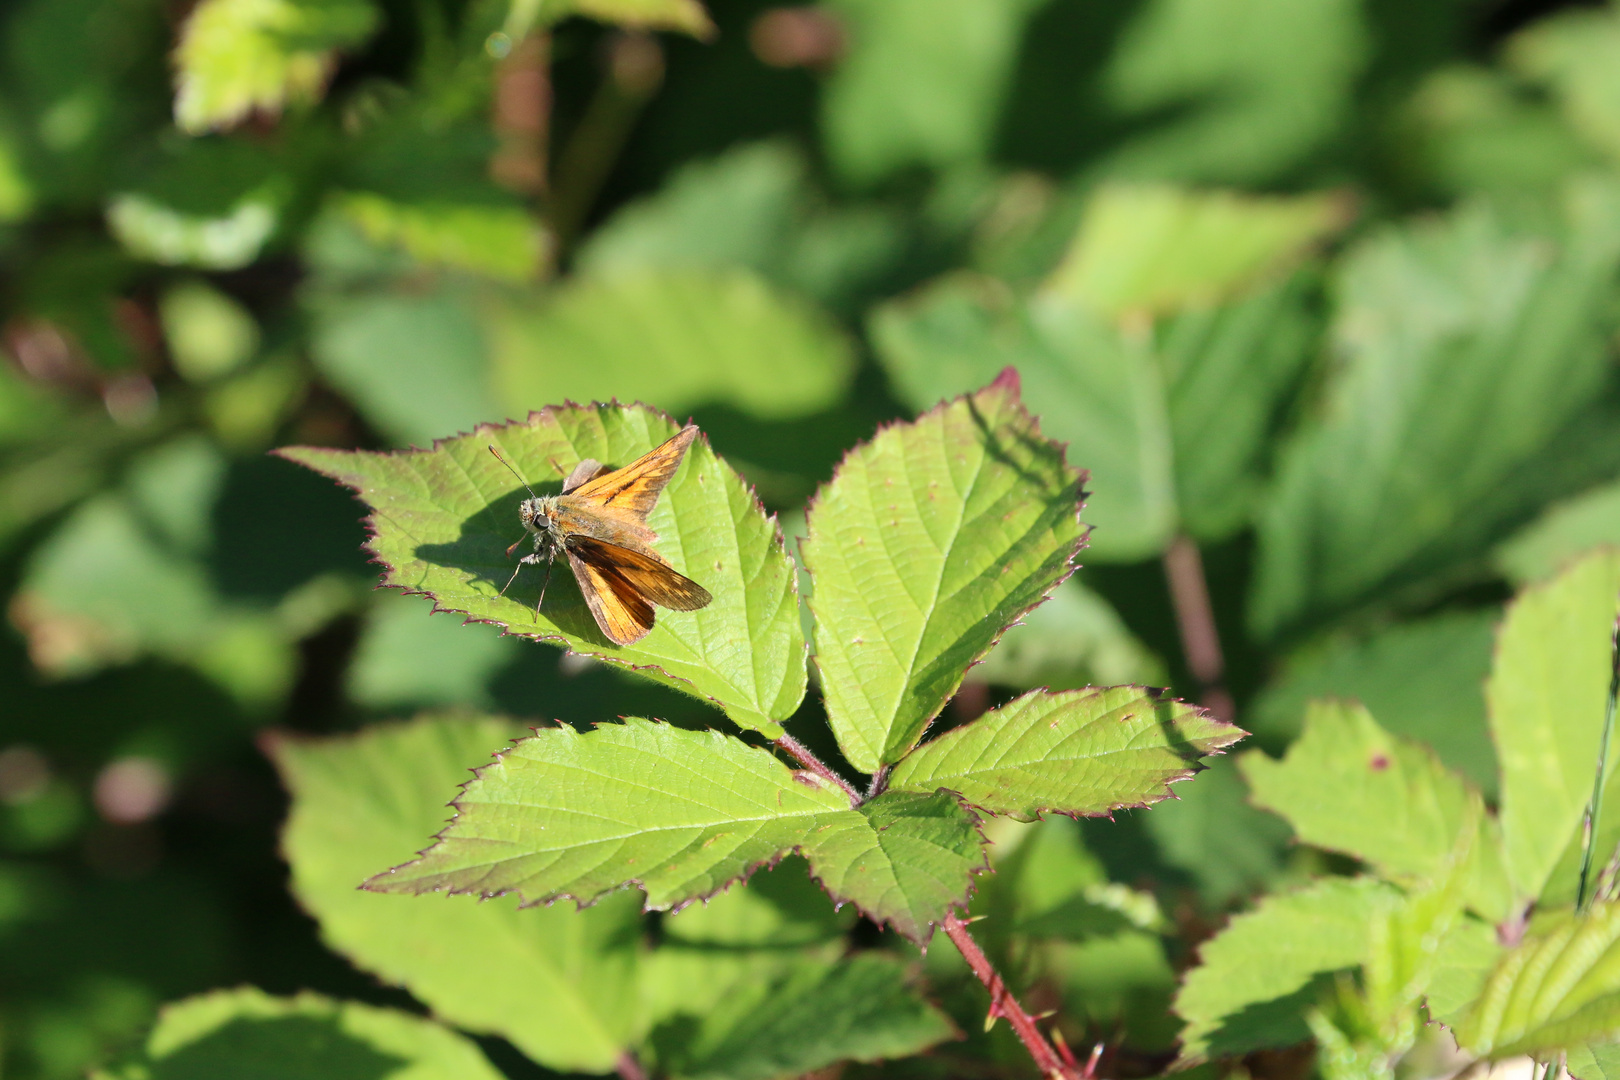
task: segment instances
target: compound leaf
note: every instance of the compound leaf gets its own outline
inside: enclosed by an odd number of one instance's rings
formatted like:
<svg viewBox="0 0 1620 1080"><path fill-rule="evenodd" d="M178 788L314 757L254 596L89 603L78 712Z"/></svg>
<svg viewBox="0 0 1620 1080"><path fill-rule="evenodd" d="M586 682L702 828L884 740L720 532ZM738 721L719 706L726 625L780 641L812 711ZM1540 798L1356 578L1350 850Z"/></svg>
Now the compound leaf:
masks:
<svg viewBox="0 0 1620 1080"><path fill-rule="evenodd" d="M582 734L564 725L535 732L482 768L456 801L456 817L421 858L372 878L365 887L380 892L417 893L443 891L494 896L515 891L526 905L568 896L584 906L629 883L644 888L649 909L666 909L712 893L802 844L829 819L852 815L845 792L813 774L792 771L769 753L714 731L688 731L634 717Z"/></svg>
<svg viewBox="0 0 1620 1080"><path fill-rule="evenodd" d="M1033 691L925 744L898 764L891 775L890 790L932 791L945 788L958 794L970 805L992 813L1031 818L1044 811L1095 816L1123 807L1148 805L1170 796L1169 784L1193 776L1198 758L1221 750L1244 736L1241 729L1159 692L1130 686L1061 692Z"/></svg>
<svg viewBox="0 0 1620 1080"><path fill-rule="evenodd" d="M466 1030L503 1035L533 1059L557 1070L607 1071L624 1049L636 1025L636 1012L623 1006L636 981L640 914L630 895L577 913L562 906L522 911L510 900L477 904L380 895L355 888L391 857L405 857L445 823L447 795L469 776L468 769L523 732L516 724L496 718L445 715L423 717L408 724L370 727L357 736L317 740L277 738L268 746L294 801L281 839L296 898L318 920L325 943L386 982L404 986L442 1018Z"/></svg>
<svg viewBox="0 0 1620 1080"><path fill-rule="evenodd" d="M1069 574L1085 534L1078 520L1082 475L1065 462L1061 445L1046 438L1020 401L1017 376L1010 369L986 389L937 408L912 423L893 425L847 456L810 511L802 553L816 585L809 606L816 619L816 652L831 725L847 758L867 773L905 757L962 681L964 673L1020 615L1040 602Z"/></svg>
<svg viewBox="0 0 1620 1080"><path fill-rule="evenodd" d="M479 426L470 434L439 441L430 449L385 454L296 447L279 453L349 485L373 508L367 549L386 567L382 584L430 596L437 607L624 665L719 704L734 722L775 737L803 697L806 675L793 567L783 549L780 531L739 476L699 438L649 516L661 552L673 565L704 585L715 597L710 606L692 613L659 612L653 631L633 646L615 646L598 630L566 569L550 575L543 611L534 610L545 576L544 568L526 567L503 597L500 592L516 565L503 552L522 533L517 508L526 491L486 448L493 443L535 489L556 491L554 465L565 470L587 456L615 466L630 462L677 431L669 418L645 406L571 406L534 412L526 422Z"/></svg>
<svg viewBox="0 0 1620 1080"><path fill-rule="evenodd" d="M1386 877L1411 882L1439 875L1458 844L1460 832L1472 822L1479 832L1469 845L1473 865L1463 894L1471 907L1493 921L1508 918L1514 899L1503 864L1500 826L1486 814L1480 793L1443 766L1428 747L1389 735L1360 705L1323 702L1310 707L1303 733L1280 762L1257 750L1244 754L1239 763L1252 791L1252 802L1287 819L1304 842L1355 856L1377 868Z"/></svg>

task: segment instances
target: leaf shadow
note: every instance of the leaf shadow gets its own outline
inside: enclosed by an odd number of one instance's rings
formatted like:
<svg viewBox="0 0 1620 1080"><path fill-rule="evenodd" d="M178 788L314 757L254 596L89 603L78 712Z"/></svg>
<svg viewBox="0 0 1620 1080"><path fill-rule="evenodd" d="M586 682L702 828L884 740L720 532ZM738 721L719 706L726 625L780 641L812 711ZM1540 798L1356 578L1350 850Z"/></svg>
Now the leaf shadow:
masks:
<svg viewBox="0 0 1620 1080"><path fill-rule="evenodd" d="M289 1016L259 1019L237 1018L150 1064L152 1080L216 1080L223 1076L303 1077L309 1080L386 1080L411 1064L408 1060L382 1052L342 1030L335 1017Z"/></svg>
<svg viewBox="0 0 1620 1080"><path fill-rule="evenodd" d="M518 508L529 492L522 487L516 487L462 520L458 537L449 543L425 543L417 545L411 554L422 561L466 574L469 585L481 581L493 587L488 601L464 604L472 617L497 621L515 635L540 636L567 635L597 649L617 648L599 629L587 606L565 557L547 567L543 565L520 566L519 558L533 550L519 520ZM495 614L500 601L495 594L509 583L504 596L529 611L528 623L515 612ZM532 486L537 495L557 494L562 487L558 481ZM512 537L522 534L520 545L508 559L506 552ZM495 522L511 522L510 533L498 532ZM537 618L535 612L544 588L544 604ZM442 598L429 592L437 602Z"/></svg>

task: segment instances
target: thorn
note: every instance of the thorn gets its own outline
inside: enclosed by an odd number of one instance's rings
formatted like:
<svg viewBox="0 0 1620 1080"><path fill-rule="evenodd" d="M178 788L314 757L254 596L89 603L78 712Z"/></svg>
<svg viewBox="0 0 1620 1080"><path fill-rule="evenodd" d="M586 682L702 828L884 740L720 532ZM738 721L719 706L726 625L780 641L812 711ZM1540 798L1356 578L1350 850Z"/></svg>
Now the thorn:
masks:
<svg viewBox="0 0 1620 1080"><path fill-rule="evenodd" d="M1048 1019L1057 1014L1059 1010L1055 1008L1031 1016L1031 1019L1037 1022ZM1056 1037L1061 1038L1061 1036Z"/></svg>
<svg viewBox="0 0 1620 1080"><path fill-rule="evenodd" d="M1094 1045L1092 1052L1082 1073L1084 1080L1092 1080L1096 1074L1096 1070L1104 1049L1104 1044L1100 1042Z"/></svg>
<svg viewBox="0 0 1620 1080"><path fill-rule="evenodd" d="M1072 1069L1078 1069L1078 1063L1073 1053L1059 1029L1055 1027L1050 1031L1051 1039L1063 1060Z"/></svg>
<svg viewBox="0 0 1620 1080"><path fill-rule="evenodd" d="M1000 1011L996 1005L992 1005L987 1013L983 1029L985 1033L989 1033L993 1028L1000 1015Z"/></svg>
<svg viewBox="0 0 1620 1080"><path fill-rule="evenodd" d="M988 915L983 914L976 916L972 916L962 920L963 925L970 925L984 920L988 918Z"/></svg>

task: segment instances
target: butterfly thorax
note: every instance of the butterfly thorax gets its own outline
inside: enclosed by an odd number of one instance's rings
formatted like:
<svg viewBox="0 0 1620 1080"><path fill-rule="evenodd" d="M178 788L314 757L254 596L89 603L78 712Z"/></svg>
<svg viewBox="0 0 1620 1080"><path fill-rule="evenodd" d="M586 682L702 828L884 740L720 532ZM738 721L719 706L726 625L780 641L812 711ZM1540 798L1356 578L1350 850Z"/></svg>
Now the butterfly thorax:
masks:
<svg viewBox="0 0 1620 1080"><path fill-rule="evenodd" d="M534 537L534 549L549 559L554 558L568 548L571 542L583 537L641 552L661 562L666 562L652 546L658 537L645 523L641 515L607 507L588 505L566 494L558 496L540 496L525 500L520 507L520 517L524 526Z"/></svg>

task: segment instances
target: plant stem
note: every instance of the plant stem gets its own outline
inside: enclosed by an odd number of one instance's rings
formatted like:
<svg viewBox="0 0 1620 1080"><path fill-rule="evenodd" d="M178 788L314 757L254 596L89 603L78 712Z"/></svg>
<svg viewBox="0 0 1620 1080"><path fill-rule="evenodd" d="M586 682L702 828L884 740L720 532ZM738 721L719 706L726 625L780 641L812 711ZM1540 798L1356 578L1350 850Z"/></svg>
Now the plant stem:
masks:
<svg viewBox="0 0 1620 1080"><path fill-rule="evenodd" d="M647 1080L647 1074L630 1051L626 1050L620 1055L615 1064L615 1071L622 1080Z"/></svg>
<svg viewBox="0 0 1620 1080"><path fill-rule="evenodd" d="M1617 616L1611 635L1611 682L1607 696L1604 722L1600 739L1592 797L1588 808L1586 833L1578 885L1576 911L1584 911L1593 899L1589 892L1590 874L1602 815L1607 763L1615 723L1617 696L1620 696L1620 616Z"/></svg>
<svg viewBox="0 0 1620 1080"><path fill-rule="evenodd" d="M807 747L791 736L785 733L775 740L775 744L793 757L810 771L839 786L849 796L852 805L858 805L863 801L861 795L855 787L824 763Z"/></svg>
<svg viewBox="0 0 1620 1080"><path fill-rule="evenodd" d="M1184 656L1189 670L1198 684L1200 702L1219 719L1230 721L1235 717L1234 703L1224 685L1224 659L1209 594L1200 552L1195 542L1184 533L1176 537L1162 558L1178 626Z"/></svg>
<svg viewBox="0 0 1620 1080"><path fill-rule="evenodd" d="M1037 1028L1035 1021L1021 1006L970 933L965 922L952 912L945 917L942 928L989 992L991 1000L991 1017L1006 1017L1044 1077L1055 1077L1061 1080L1080 1080L1081 1072L1067 1064Z"/></svg>

